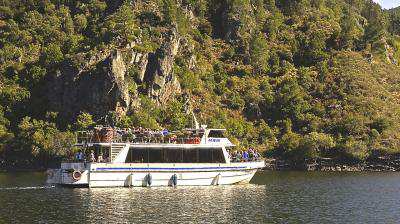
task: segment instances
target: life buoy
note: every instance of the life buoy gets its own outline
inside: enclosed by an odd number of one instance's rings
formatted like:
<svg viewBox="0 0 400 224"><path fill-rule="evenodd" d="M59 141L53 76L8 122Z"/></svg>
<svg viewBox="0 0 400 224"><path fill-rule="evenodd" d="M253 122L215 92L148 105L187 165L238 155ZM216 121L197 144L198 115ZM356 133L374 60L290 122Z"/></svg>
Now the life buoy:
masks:
<svg viewBox="0 0 400 224"><path fill-rule="evenodd" d="M82 175L80 171L75 170L74 172L73 170L72 177L73 179L77 181L80 180Z"/></svg>
<svg viewBox="0 0 400 224"><path fill-rule="evenodd" d="M47 170L47 174L48 178L49 179L53 178L54 174L54 171L52 170Z"/></svg>

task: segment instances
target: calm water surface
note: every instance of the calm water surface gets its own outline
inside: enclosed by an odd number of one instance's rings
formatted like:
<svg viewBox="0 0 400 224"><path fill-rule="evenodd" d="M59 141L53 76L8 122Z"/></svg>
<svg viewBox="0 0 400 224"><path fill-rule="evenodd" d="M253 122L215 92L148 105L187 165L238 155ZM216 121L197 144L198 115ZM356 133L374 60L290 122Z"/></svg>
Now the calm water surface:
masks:
<svg viewBox="0 0 400 224"><path fill-rule="evenodd" d="M0 223L400 223L400 173L333 173L311 172L269 172L258 172L250 185L203 187L151 188L70 189L44 185L45 177L43 173L0 173Z"/></svg>

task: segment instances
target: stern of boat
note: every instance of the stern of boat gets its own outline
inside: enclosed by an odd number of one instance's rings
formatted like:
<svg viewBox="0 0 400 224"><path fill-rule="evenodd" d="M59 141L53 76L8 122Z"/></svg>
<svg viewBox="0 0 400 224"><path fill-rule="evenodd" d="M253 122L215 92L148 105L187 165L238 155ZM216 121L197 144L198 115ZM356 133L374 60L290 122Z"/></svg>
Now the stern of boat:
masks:
<svg viewBox="0 0 400 224"><path fill-rule="evenodd" d="M80 163L62 163L60 169L51 169L47 170L47 181L45 181L49 184L58 184L68 186L77 187L84 186L88 186L89 180L89 168L90 164Z"/></svg>

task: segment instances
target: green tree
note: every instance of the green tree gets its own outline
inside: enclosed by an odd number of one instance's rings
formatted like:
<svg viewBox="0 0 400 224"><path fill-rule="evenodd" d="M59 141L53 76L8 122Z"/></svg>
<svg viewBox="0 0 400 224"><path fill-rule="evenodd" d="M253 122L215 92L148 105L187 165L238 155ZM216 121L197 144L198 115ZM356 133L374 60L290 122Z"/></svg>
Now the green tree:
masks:
<svg viewBox="0 0 400 224"><path fill-rule="evenodd" d="M121 45L132 42L137 38L139 34L139 30L136 19L134 10L129 3L124 3L117 11L117 12L108 17L103 28L104 37L106 41L114 42L116 44Z"/></svg>
<svg viewBox="0 0 400 224"><path fill-rule="evenodd" d="M288 118L292 120L296 125L300 121L305 113L309 110L310 106L306 99L308 97L306 92L298 83L296 79L292 78L282 82L279 87L278 87L274 104L274 109L278 111L275 112L278 121L282 118Z"/></svg>
<svg viewBox="0 0 400 224"><path fill-rule="evenodd" d="M82 112L77 116L75 124L75 129L78 130L86 130L94 125L96 123L93 120L93 119L92 115L86 112Z"/></svg>
<svg viewBox="0 0 400 224"><path fill-rule="evenodd" d="M362 14L367 20L368 22L366 28L365 27L364 38L365 44L373 44L380 41L386 34L388 26L388 21L385 14L384 14L382 9L377 3L369 2L368 2L363 9Z"/></svg>
<svg viewBox="0 0 400 224"><path fill-rule="evenodd" d="M323 155L329 153L328 150L329 150L335 147L335 143L333 137L327 134L323 133L311 132L311 133L306 135L302 140L300 148L302 148L303 154L306 158L312 158L317 156L318 155Z"/></svg>
<svg viewBox="0 0 400 224"><path fill-rule="evenodd" d="M10 121L5 118L3 109L0 105L0 162L1 162L5 148L10 142L13 139L14 135L13 133L8 130L10 125Z"/></svg>
<svg viewBox="0 0 400 224"><path fill-rule="evenodd" d="M341 19L340 49L341 48L350 49L350 50L355 48L356 46L357 48L357 43L360 42L362 37L364 33L364 29L361 24L362 20L363 19L356 14L350 9L349 11L345 13Z"/></svg>
<svg viewBox="0 0 400 224"><path fill-rule="evenodd" d="M18 133L17 137L18 141L14 144L17 144L18 148L13 149L21 152L19 153L23 152L24 157L20 158L15 158L17 163L21 160L27 159L32 161L31 165L38 166L47 166L50 159L56 157L56 156L61 157L66 156L73 145L75 140L75 135L70 132L60 132L57 128L55 124L41 120L32 119L29 117L24 117L18 125ZM37 160L32 160L34 158Z"/></svg>
<svg viewBox="0 0 400 224"><path fill-rule="evenodd" d="M250 42L250 60L256 72L260 74L260 73L264 73L268 72L268 70L269 52L267 42L264 36L264 34L260 33L255 33Z"/></svg>
<svg viewBox="0 0 400 224"><path fill-rule="evenodd" d="M189 115L185 113L185 109L183 104L177 100L173 100L175 101L170 101L166 107L162 110L162 123L164 123L168 129L173 130L179 130L183 129L188 126L189 120Z"/></svg>

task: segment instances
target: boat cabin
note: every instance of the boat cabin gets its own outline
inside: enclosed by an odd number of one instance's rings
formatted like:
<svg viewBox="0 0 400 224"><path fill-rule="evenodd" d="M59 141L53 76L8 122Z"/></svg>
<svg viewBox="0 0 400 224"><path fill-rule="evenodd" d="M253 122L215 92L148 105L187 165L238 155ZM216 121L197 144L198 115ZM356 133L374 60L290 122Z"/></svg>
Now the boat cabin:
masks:
<svg viewBox="0 0 400 224"><path fill-rule="evenodd" d="M134 147L130 148L125 161L127 163L226 163L225 157L223 151L221 147L193 147L189 148L179 147Z"/></svg>
<svg viewBox="0 0 400 224"><path fill-rule="evenodd" d="M84 160L90 162L132 163L225 163L230 160L225 148L234 146L225 135L225 129L208 129L204 126L199 129L185 129L181 131L169 131L167 130L155 131L147 129L122 129L106 127L97 127L93 130L78 133L76 145L84 148Z"/></svg>
<svg viewBox="0 0 400 224"><path fill-rule="evenodd" d="M101 144L93 144L92 146L88 147L84 150L84 160L88 162L109 163L225 163L230 159L225 149L220 146L204 146L200 145L192 147L188 147L177 145L169 146L165 144L161 146L156 144L148 145L127 145L128 149L124 149L124 145L118 144L118 147L108 144L108 146Z"/></svg>

